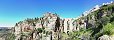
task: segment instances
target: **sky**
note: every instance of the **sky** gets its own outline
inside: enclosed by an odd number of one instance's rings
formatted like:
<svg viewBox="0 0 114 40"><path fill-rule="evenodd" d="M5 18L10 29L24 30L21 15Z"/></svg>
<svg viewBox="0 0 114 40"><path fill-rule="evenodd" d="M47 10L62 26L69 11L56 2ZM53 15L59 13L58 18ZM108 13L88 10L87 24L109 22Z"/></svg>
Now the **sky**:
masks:
<svg viewBox="0 0 114 40"><path fill-rule="evenodd" d="M85 11L86 11L92 8L96 5L101 5L102 3L111 2L109 1L114 1L114 0L0 0L0 27L13 27L15 24L16 23L20 21L22 21L27 18L31 18L40 17L45 13L48 12L57 13L60 17L65 18L75 18L79 16Z"/></svg>

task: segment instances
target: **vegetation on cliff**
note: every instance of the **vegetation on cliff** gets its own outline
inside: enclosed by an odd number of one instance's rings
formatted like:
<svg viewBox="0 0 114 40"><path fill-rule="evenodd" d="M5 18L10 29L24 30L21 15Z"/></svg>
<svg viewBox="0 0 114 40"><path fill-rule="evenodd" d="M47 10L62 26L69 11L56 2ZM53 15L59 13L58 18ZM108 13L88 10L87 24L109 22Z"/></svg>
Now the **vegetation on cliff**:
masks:
<svg viewBox="0 0 114 40"><path fill-rule="evenodd" d="M92 20L94 22L95 21L94 25L90 24L92 23L88 24L89 29L88 27L88 29L83 29L85 30L81 29L80 31L72 32L70 32L72 33L68 36L71 37L72 40L76 40L77 39L81 40L81 38L85 40L96 40L101 36L106 35L110 35L108 36L114 35L114 4L110 4L108 5L104 5L100 7L100 9L93 12L92 12L86 16L84 17L88 19L88 21ZM94 15L94 21L92 18ZM94 27L93 28L93 26L94 26Z"/></svg>
<svg viewBox="0 0 114 40"><path fill-rule="evenodd" d="M63 35L61 35L62 37L61 36L62 40L83 40L81 39L86 40L97 40L100 36L107 35L111 36L114 35L114 4L107 4L109 5L104 5L100 7L101 8L93 12L91 12L86 16L84 16L80 18L76 19L76 22L80 22L82 20L86 20L87 24L86 25L86 29L83 28L78 31L74 31L66 33L62 32L59 32L60 23L60 19L61 18L57 17L55 28L54 31L60 33L57 35L61 34ZM42 18L29 19L29 18L25 20L27 23L32 25L33 26L37 26L35 25L37 22L41 22L41 24L43 26L42 24L44 24L44 21L48 18L44 19L42 19L46 17L40 17ZM45 28L41 27L43 28L34 29L39 33L42 33L46 34L50 33L51 34L50 30L49 33L46 29L45 31ZM22 23L21 21L17 24ZM47 22L49 22L48 20ZM59 37L58 38L59 40Z"/></svg>

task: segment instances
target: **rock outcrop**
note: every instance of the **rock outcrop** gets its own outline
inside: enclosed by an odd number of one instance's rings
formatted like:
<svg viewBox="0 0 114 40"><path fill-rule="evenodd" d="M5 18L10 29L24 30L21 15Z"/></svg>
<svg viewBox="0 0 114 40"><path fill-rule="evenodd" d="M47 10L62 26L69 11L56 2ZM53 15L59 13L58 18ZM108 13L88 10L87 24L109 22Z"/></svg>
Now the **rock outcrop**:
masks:
<svg viewBox="0 0 114 40"><path fill-rule="evenodd" d="M112 2L111 4L105 5L99 7L98 5L94 8L90 10L85 12L87 14L83 14L78 18L69 18L61 19L59 16L59 15L48 12L41 17L32 19L29 19L29 18L23 21L21 21L17 23L16 24L14 28L15 32L14 35L15 33L16 39L14 40L44 40L48 39L49 40L54 40L52 39L58 40L56 39L60 40L62 36L61 37L61 33L65 33L68 34L70 32L75 31L79 31L81 29L89 29L93 31L90 35L92 35L92 36L96 34L97 36L98 31L99 33L101 28L102 30L103 25L107 24L104 22L108 21L112 22L113 20L113 16L114 14L111 13L114 13L114 9L113 4ZM110 36L106 35L99 37L99 40L109 40L113 38L112 36L110 39ZM110 20L108 19L109 17L110 19ZM110 7L112 8L109 8ZM103 39L104 38L106 39Z"/></svg>
<svg viewBox="0 0 114 40"><path fill-rule="evenodd" d="M98 40L114 40L114 36L102 35L104 36L99 37Z"/></svg>
<svg viewBox="0 0 114 40"><path fill-rule="evenodd" d="M35 19L27 19L23 21L20 21L20 22L16 23L16 25L15 25L14 29L15 29L15 36L16 36L16 40L18 39L20 39L21 36L22 36L22 34L26 34L26 35L32 34L30 35L30 37L28 37L28 38L32 38L35 39L36 37L33 36L37 36L37 32L34 31L37 30L38 28L44 28L45 30L50 32L50 31L53 32L52 35L54 35L54 32L65 32L66 34L67 32L71 32L75 30L79 30L80 28L77 26L78 23L76 22L76 20L72 18L70 18L68 19L67 17L66 19L62 19L57 14L53 14L53 13L48 12L41 17L39 18L35 18ZM84 24L85 25L85 24ZM83 26L82 26L83 27ZM27 33L28 33L28 34ZM31 36L32 35L32 36ZM26 38L27 38L27 37Z"/></svg>

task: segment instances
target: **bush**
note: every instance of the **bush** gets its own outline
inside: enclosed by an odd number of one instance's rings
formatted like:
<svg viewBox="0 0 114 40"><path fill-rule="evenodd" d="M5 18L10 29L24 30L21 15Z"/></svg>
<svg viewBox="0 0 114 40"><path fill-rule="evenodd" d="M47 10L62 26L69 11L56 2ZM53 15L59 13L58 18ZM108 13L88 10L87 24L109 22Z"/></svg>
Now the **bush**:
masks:
<svg viewBox="0 0 114 40"><path fill-rule="evenodd" d="M89 40L92 33L92 30L90 29L82 29L79 31L70 32L70 35L67 36L69 36L71 40L79 40L84 39Z"/></svg>
<svg viewBox="0 0 114 40"><path fill-rule="evenodd" d="M110 23L109 23L105 26L104 26L102 30L103 30L103 34L109 35L113 35L114 33L114 25L113 25Z"/></svg>
<svg viewBox="0 0 114 40"><path fill-rule="evenodd" d="M44 29L42 28L37 28L37 31L40 33L42 33Z"/></svg>
<svg viewBox="0 0 114 40"><path fill-rule="evenodd" d="M15 35L11 33L8 33L6 40L15 40Z"/></svg>

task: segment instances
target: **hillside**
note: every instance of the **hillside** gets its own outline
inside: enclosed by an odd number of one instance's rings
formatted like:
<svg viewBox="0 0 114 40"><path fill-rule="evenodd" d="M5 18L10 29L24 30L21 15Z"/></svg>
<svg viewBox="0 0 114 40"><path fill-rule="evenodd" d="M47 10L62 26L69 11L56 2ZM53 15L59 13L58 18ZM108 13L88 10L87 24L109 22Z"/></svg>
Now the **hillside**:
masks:
<svg viewBox="0 0 114 40"><path fill-rule="evenodd" d="M103 5L100 7L101 8L95 11L91 12L87 16L83 16L77 20L79 22L80 20L86 20L87 23L87 29L86 30L81 30L79 32L76 32L76 34L73 34L73 36L81 35L81 37L85 37L85 38L83 38L84 40L98 40L98 38L99 38L99 40L111 40L112 39L113 40L113 38L110 38L110 36L112 36L114 34L113 32L114 32L113 29L114 29L114 24L113 23L114 23L114 4L112 3L113 4ZM109 35L108 38L106 38L107 36L105 36L103 37L103 35ZM83 35L86 35L86 36L83 36ZM100 37L101 35L102 37ZM79 34L78 34L79 33ZM87 34L86 33L87 33ZM87 38L86 38L87 37ZM99 37L100 37L100 38ZM106 39L105 38L106 38Z"/></svg>
<svg viewBox="0 0 114 40"><path fill-rule="evenodd" d="M15 35L14 36L13 31L11 27L0 27L0 40L8 40L9 38L12 39Z"/></svg>
<svg viewBox="0 0 114 40"><path fill-rule="evenodd" d="M21 21L17 23L16 24L14 28L14 33L16 37L15 39L18 40L104 40L102 39L107 40L111 39L113 40L114 38L114 30L113 32L114 26L114 3L110 3L112 4L103 5L101 6L96 10L94 7L91 12L90 10L87 14L86 16L86 14L82 14L82 16L76 19L77 18L69 18L61 19L57 14L49 12L45 13L42 17L32 18L28 18L23 21Z"/></svg>

